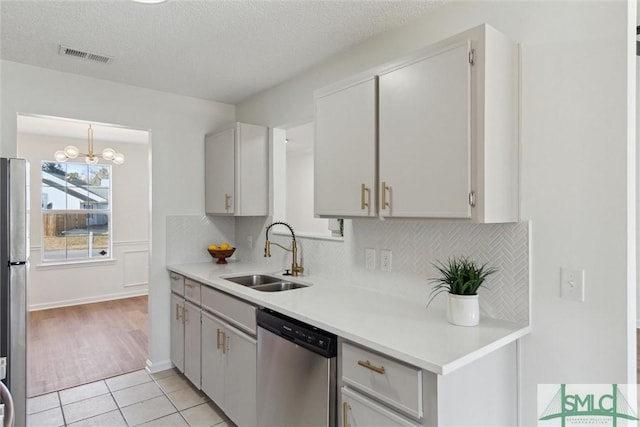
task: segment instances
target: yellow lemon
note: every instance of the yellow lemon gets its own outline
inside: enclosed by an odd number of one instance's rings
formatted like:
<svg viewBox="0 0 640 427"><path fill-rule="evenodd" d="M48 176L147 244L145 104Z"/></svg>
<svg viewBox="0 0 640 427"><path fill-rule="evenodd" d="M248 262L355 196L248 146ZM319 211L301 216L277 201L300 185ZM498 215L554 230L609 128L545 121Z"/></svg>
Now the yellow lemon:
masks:
<svg viewBox="0 0 640 427"><path fill-rule="evenodd" d="M218 246L216 244L212 244L208 246L208 249L211 250L218 250Z"/></svg>
<svg viewBox="0 0 640 427"><path fill-rule="evenodd" d="M220 245L220 249L225 250L229 249L231 248L229 244L227 243L223 243Z"/></svg>

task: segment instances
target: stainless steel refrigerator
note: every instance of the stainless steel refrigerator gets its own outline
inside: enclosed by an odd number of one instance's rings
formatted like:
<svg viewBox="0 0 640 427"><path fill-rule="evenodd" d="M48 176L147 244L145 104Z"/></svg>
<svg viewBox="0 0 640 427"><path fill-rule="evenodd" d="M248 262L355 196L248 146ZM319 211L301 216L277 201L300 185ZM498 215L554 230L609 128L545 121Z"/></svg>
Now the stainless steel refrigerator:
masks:
<svg viewBox="0 0 640 427"><path fill-rule="evenodd" d="M26 339L27 335L26 296L28 245L28 196L28 164L24 159L0 158L0 357L6 357L6 377L3 381L11 393L13 400L13 414L16 426L26 426Z"/></svg>

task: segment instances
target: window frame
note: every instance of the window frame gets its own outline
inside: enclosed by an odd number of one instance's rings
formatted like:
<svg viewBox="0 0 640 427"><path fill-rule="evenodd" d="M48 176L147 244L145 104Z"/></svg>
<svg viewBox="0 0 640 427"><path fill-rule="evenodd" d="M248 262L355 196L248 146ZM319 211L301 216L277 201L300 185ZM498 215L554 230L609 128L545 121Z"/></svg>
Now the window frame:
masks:
<svg viewBox="0 0 640 427"><path fill-rule="evenodd" d="M90 165L83 162L61 162L42 160L40 168L40 196L41 252L40 261L42 266L58 266L109 262L114 260L113 253L113 165L102 164ZM65 233L67 229L67 215L86 215L87 220L93 215L106 215L107 221L107 244L105 249L108 253L104 255L94 255L91 249L91 235L89 231L91 226L86 221L85 226L88 231L86 253L85 257L69 257L68 236L65 234L64 256L60 258L47 258L45 218L49 215L65 215ZM66 201L69 196L67 184L69 180L67 174L69 165L86 167L88 174L92 167L107 168L108 174L107 208L95 209L67 209ZM65 174L64 178L57 177L65 182L64 188L58 186L58 191L64 191L65 203L65 209L46 209L44 201L45 187L56 187L45 184L44 164L53 164L64 167ZM82 190L87 191L96 186L86 185ZM79 201L81 206L87 202Z"/></svg>

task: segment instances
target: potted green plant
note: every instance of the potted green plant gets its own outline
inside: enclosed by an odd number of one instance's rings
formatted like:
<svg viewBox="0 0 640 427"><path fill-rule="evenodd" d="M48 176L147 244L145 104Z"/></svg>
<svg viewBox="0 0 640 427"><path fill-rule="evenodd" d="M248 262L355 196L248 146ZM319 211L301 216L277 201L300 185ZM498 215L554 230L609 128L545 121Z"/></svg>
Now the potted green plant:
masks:
<svg viewBox="0 0 640 427"><path fill-rule="evenodd" d="M463 256L449 258L446 263L437 262L432 265L439 271L440 276L429 280L434 284L427 306L428 307L437 295L447 291L449 297L447 308L447 320L453 324L463 326L476 326L479 322L478 288L482 287L486 278L498 270L493 267L488 267L486 263L481 265L470 258Z"/></svg>

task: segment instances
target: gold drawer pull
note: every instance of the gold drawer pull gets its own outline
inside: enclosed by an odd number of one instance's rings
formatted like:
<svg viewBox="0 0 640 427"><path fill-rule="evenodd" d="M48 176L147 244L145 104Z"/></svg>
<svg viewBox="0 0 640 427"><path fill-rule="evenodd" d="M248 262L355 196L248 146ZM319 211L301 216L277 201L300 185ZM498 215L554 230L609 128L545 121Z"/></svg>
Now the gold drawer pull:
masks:
<svg viewBox="0 0 640 427"><path fill-rule="evenodd" d="M189 282L185 282L185 286L189 287L190 288L194 288L194 285Z"/></svg>
<svg viewBox="0 0 640 427"><path fill-rule="evenodd" d="M372 365L368 360L364 361L360 360L356 363L361 366L380 374L384 375L385 373L385 369L383 366L379 367Z"/></svg>
<svg viewBox="0 0 640 427"><path fill-rule="evenodd" d="M343 405L343 427L351 427L349 423L348 422L348 412L351 408L351 406L346 402L344 402Z"/></svg>
<svg viewBox="0 0 640 427"><path fill-rule="evenodd" d="M176 303L176 320L180 320L180 308L178 303Z"/></svg>

